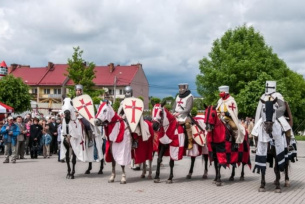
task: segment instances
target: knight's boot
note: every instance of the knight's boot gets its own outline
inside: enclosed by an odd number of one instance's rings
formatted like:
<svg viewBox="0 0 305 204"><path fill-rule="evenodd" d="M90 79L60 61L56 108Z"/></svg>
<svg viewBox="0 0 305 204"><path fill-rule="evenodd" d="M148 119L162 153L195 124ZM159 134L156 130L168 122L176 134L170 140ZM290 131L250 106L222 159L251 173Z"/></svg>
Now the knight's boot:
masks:
<svg viewBox="0 0 305 204"><path fill-rule="evenodd" d="M188 150L192 149L193 147L193 143L192 132L190 123L186 123L185 126L186 126L186 130L188 138Z"/></svg>

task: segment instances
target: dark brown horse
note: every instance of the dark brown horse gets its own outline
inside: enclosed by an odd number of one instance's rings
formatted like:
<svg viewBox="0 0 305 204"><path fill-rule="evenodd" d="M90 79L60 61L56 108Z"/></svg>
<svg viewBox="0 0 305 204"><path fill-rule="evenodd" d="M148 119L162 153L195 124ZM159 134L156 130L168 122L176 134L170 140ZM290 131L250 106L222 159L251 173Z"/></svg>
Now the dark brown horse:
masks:
<svg viewBox="0 0 305 204"><path fill-rule="evenodd" d="M206 107L205 113L205 117L206 129L208 132L207 137L207 141L209 152L210 161L214 161L214 165L216 173L214 181L217 186L221 186L222 184L220 170L222 166L225 168L231 164L233 168L231 174L230 181L234 181L235 172L235 168L238 164L242 163L242 169L241 173L240 180L244 180L244 166L248 164L251 169L250 155L250 151L247 132L243 143L241 144L236 144L234 141L234 137L232 136L230 131L225 125L218 117L217 112L215 106Z"/></svg>

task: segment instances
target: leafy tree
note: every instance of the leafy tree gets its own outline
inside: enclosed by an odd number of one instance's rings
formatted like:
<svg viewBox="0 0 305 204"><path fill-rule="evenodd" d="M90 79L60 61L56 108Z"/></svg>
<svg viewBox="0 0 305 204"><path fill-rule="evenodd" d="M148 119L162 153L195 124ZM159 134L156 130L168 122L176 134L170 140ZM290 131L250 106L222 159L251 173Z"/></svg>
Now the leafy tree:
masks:
<svg viewBox="0 0 305 204"><path fill-rule="evenodd" d="M67 67L68 74L66 74L74 83L75 84L82 84L84 88L84 92L92 97L96 97L100 96L103 92L103 90L98 90L94 89L95 83L94 85L93 79L96 78L94 68L95 70L95 64L92 62L89 63L87 67L86 62L82 57L83 51L78 47L74 47L74 52L72 56L72 59L68 58L68 69ZM75 92L74 87L68 87L69 89L69 93L70 97L74 97L75 96Z"/></svg>
<svg viewBox="0 0 305 204"><path fill-rule="evenodd" d="M149 107L150 111L153 107L153 105L161 102L161 99L156 97L151 97L150 100Z"/></svg>
<svg viewBox="0 0 305 204"><path fill-rule="evenodd" d="M29 92L29 86L25 84L21 78L16 78L12 75L10 74L0 79L0 101L14 108L15 113L20 113L31 109L31 106L30 101L32 97L30 93Z"/></svg>
<svg viewBox="0 0 305 204"><path fill-rule="evenodd" d="M120 106L120 102L121 103L119 100L116 100L114 104L112 106L115 112L116 111L117 112Z"/></svg>
<svg viewBox="0 0 305 204"><path fill-rule="evenodd" d="M198 110L204 110L204 103L203 99L199 98L195 98L193 101L193 107L194 107Z"/></svg>
<svg viewBox="0 0 305 204"><path fill-rule="evenodd" d="M194 117L197 115L198 111L199 110L195 107L193 107L191 111L191 116Z"/></svg>
<svg viewBox="0 0 305 204"><path fill-rule="evenodd" d="M248 27L244 25L233 30L228 30L221 38L214 41L211 51L208 56L199 61L200 74L196 78L197 92L203 96L205 104L215 104L219 98L218 93L218 87L222 85L226 85L230 86L230 93L236 100L238 105L240 117L250 116L254 116L258 101L260 97L264 92L265 80L277 80L277 89L289 103L293 114L295 123L298 125L305 117L303 109L305 92L304 83L304 78L300 75L290 70L283 60L279 59L270 46L266 45L263 36L252 27Z"/></svg>

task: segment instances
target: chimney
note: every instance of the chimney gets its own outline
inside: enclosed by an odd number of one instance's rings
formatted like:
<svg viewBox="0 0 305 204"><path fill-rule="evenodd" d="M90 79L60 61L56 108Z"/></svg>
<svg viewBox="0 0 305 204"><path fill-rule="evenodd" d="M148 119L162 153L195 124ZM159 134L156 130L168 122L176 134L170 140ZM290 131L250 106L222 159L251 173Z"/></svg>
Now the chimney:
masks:
<svg viewBox="0 0 305 204"><path fill-rule="evenodd" d="M137 63L138 68L141 69L142 69L142 64L141 63Z"/></svg>
<svg viewBox="0 0 305 204"><path fill-rule="evenodd" d="M108 65L110 73L112 73L114 71L115 67L114 68L114 63L112 63L108 64Z"/></svg>
<svg viewBox="0 0 305 204"><path fill-rule="evenodd" d="M18 66L18 64L14 64L16 63L12 64L11 65L8 70L8 73L10 73L14 71L14 69L15 71Z"/></svg>
<svg viewBox="0 0 305 204"><path fill-rule="evenodd" d="M48 70L52 71L53 69L54 71L54 64L52 62L48 62Z"/></svg>

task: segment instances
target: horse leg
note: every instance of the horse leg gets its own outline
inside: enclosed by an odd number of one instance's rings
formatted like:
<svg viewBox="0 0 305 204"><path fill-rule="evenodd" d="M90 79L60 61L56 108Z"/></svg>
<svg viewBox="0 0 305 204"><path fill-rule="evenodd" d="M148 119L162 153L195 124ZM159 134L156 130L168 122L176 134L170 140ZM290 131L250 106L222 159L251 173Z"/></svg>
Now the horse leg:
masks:
<svg viewBox="0 0 305 204"><path fill-rule="evenodd" d="M232 166L232 171L231 175L229 179L229 181L234 181L235 173L235 171L236 167L234 166Z"/></svg>
<svg viewBox="0 0 305 204"><path fill-rule="evenodd" d="M218 161L217 162L217 173L216 186L222 186L222 184L220 170L221 167Z"/></svg>
<svg viewBox="0 0 305 204"><path fill-rule="evenodd" d="M274 170L276 177L275 184L276 186L275 193L281 193L280 180L280 171L279 171L277 159L275 161L275 165Z"/></svg>
<svg viewBox="0 0 305 204"><path fill-rule="evenodd" d="M126 184L126 180L125 167L124 165L121 166L122 170L122 175L121 179L120 184Z"/></svg>
<svg viewBox="0 0 305 204"><path fill-rule="evenodd" d="M285 182L284 187L290 187L289 174L288 169L289 171L289 163L288 161L285 165Z"/></svg>
<svg viewBox="0 0 305 204"><path fill-rule="evenodd" d="M72 151L72 166L73 164L72 168L71 179L74 179L75 170L76 160L76 156L73 150Z"/></svg>
<svg viewBox="0 0 305 204"><path fill-rule="evenodd" d="M89 162L88 168L85 173L86 174L90 174L90 172L92 169L92 162Z"/></svg>
<svg viewBox="0 0 305 204"><path fill-rule="evenodd" d="M148 164L149 162L149 174L147 178L150 179L152 179L152 160L149 160Z"/></svg>
<svg viewBox="0 0 305 204"><path fill-rule="evenodd" d="M266 191L265 188L265 183L266 185L265 178L265 171L261 171L261 183L260 187L258 191L261 192L265 192Z"/></svg>
<svg viewBox="0 0 305 204"><path fill-rule="evenodd" d="M195 159L195 157L191 157L191 164L190 168L189 173L186 177L187 179L191 179L192 177L193 170L196 157Z"/></svg>
<svg viewBox="0 0 305 204"><path fill-rule="evenodd" d="M206 153L204 156L203 154L204 162L205 162L205 166L204 173L202 177L203 179L207 179L208 171L208 156Z"/></svg>
<svg viewBox="0 0 305 204"><path fill-rule="evenodd" d="M244 177L244 168L246 164L242 164L242 169L240 179L240 181L244 181L245 180Z"/></svg>
<svg viewBox="0 0 305 204"><path fill-rule="evenodd" d="M173 180L173 172L174 164L174 160L170 159L169 165L170 167L170 175L166 183L169 184L173 183L172 178Z"/></svg>
<svg viewBox="0 0 305 204"><path fill-rule="evenodd" d="M116 176L115 169L116 163L112 157L112 171L111 176L108 181L108 183L110 183L114 182L115 176Z"/></svg>
<svg viewBox="0 0 305 204"><path fill-rule="evenodd" d="M100 169L98 173L99 174L103 174L104 163L104 159L103 158L100 162L101 164L100 165Z"/></svg>
<svg viewBox="0 0 305 204"><path fill-rule="evenodd" d="M70 162L69 147L67 148L66 146L66 151L67 149L66 153L66 157L67 169L68 169L66 177L68 179L70 179L70 175L71 171Z"/></svg>
<svg viewBox="0 0 305 204"><path fill-rule="evenodd" d="M155 183L160 183L160 167L162 160L164 154L166 149L166 146L162 144L160 144L161 146L160 145L160 150L158 155L157 164L156 174L154 180Z"/></svg>
<svg viewBox="0 0 305 204"><path fill-rule="evenodd" d="M143 167L142 169L142 173L140 177L141 178L145 178L146 172L146 163L144 163L146 162L142 163Z"/></svg>

